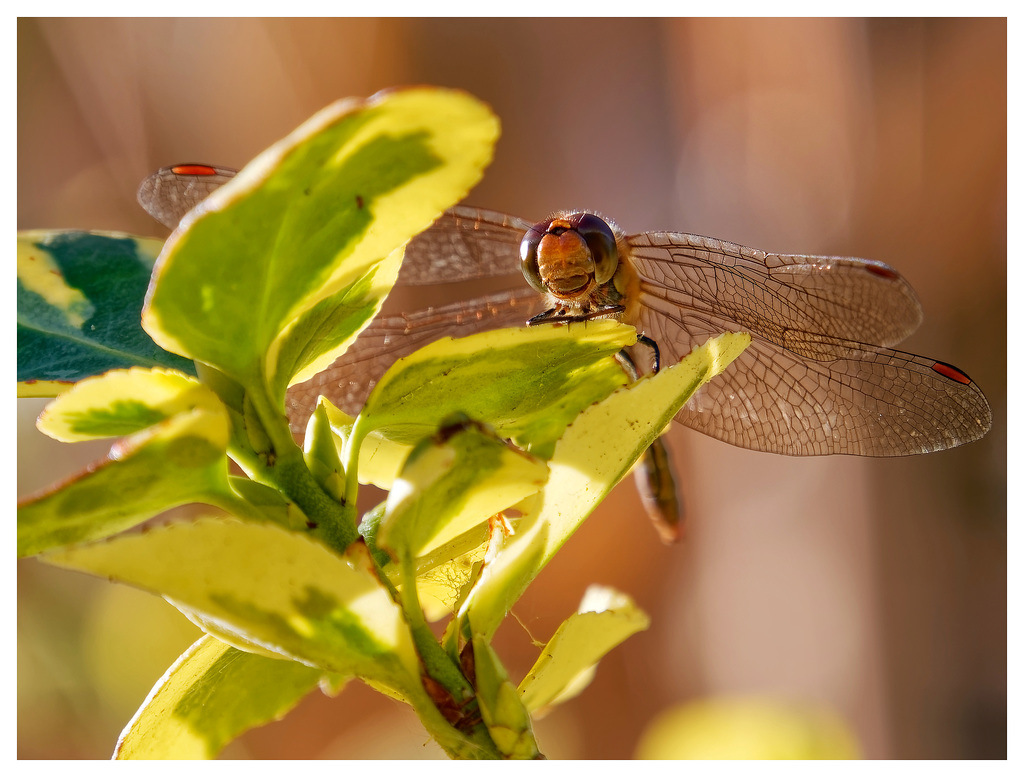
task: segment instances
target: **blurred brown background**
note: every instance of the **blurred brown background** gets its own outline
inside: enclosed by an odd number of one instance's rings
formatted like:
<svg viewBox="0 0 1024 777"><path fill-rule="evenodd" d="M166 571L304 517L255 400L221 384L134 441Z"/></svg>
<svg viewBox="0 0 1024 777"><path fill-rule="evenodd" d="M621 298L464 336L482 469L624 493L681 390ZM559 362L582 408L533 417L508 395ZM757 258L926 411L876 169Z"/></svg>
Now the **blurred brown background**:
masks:
<svg viewBox="0 0 1024 777"><path fill-rule="evenodd" d="M160 166L193 160L238 167L331 100L401 84L428 83L465 88L491 104L504 122L495 162L468 202L534 219L558 208L583 207L609 214L629 232L675 228L775 251L855 255L887 261L904 273L921 295L926 322L905 348L959 365L986 391L996 423L986 439L955 451L897 460L793 459L741 451L677 427L669 437L688 506L689 537L682 547L663 548L645 520L630 482L621 485L537 581L514 612L535 637L546 640L594 581L629 592L653 617L653 626L607 656L588 691L537 723L541 748L555 758L629 758L643 730L660 711L690 699L754 695L824 705L842 716L869 758L998 758L1006 755L1006 20L499 20L162 20L18 20L18 226L105 229L164 235L134 203L137 181ZM21 758L103 758L164 667L194 639L195 629L160 599L30 561L18 562L18 753ZM229 748L226 758L436 757L418 721L398 704L354 684L333 700L316 693L282 721L252 732ZM29 493L103 455L104 449L51 444L30 426L42 403L20 400L18 492ZM498 648L517 681L537 656L525 631L511 618L498 634Z"/></svg>

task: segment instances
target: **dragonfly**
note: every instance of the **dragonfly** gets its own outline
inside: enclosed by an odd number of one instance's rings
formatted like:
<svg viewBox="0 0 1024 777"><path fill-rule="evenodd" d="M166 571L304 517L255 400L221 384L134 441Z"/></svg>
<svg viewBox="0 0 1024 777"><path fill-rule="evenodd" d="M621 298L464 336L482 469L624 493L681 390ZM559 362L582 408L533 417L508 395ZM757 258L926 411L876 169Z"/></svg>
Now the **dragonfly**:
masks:
<svg viewBox="0 0 1024 777"><path fill-rule="evenodd" d="M310 412L319 394L355 415L374 382L395 360L440 337L546 321L575 321L611 317L635 326L656 357L640 367L674 364L709 338L726 331L750 333L751 344L725 372L700 388L675 417L680 424L741 448L794 456L842 454L890 458L942 450L980 439L992 425L991 409L983 393L965 372L946 362L894 349L922 323L922 308L915 291L899 272L881 261L844 257L772 253L713 238L680 232L626 233L609 220L587 212L563 212L537 223L493 211L460 205L448 210L408 244L397 285L419 286L519 274L519 287L443 306L375 319L344 355L327 370L289 392L289 413ZM234 175L233 169L203 165L181 165L161 169L142 182L137 199L152 216L173 229L185 212Z"/></svg>

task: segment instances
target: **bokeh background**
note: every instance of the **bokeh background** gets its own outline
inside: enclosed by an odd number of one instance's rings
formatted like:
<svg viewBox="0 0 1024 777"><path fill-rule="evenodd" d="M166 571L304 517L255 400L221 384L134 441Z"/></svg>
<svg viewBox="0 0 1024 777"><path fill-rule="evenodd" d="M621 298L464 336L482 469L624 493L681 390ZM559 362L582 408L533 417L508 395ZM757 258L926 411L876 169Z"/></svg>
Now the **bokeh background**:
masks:
<svg viewBox="0 0 1024 777"><path fill-rule="evenodd" d="M867 758L1000 758L1006 755L1006 509L1007 29L1005 20L483 19L122 20L18 19L18 226L120 230L145 235L166 235L134 203L137 182L160 166L192 160L238 167L333 99L416 82L465 88L493 105L504 125L491 169L467 202L535 219L559 208L584 207L611 215L629 232L656 229L690 231L781 252L857 255L887 261L906 275L922 297L926 322L905 349L957 364L987 392L996 422L986 439L957 450L906 459L788 458L742 451L678 427L668 435L688 512L686 542L662 547L644 516L630 481L618 487L535 583L499 634L497 647L517 681L537 657L530 638L547 639L593 581L626 590L653 618L652 626L607 656L589 689L536 724L540 745L555 758L630 758L657 717L681 704L711 699L765 698L835 715ZM197 635L194 626L156 597L26 560L18 564L18 753L21 758L107 758L118 734L164 669ZM414 758L440 755L406 708L353 684L332 700L315 692L285 719L246 735L224 753L233 758ZM42 403L19 399L18 490L27 495L103 455L105 446L57 446L32 429Z"/></svg>

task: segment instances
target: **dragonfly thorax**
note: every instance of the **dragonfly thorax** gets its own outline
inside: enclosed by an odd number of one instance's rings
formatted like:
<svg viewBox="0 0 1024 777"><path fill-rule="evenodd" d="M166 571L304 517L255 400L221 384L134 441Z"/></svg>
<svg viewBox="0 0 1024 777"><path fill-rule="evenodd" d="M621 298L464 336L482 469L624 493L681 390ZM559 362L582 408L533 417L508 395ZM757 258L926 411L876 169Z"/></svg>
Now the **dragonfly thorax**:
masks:
<svg viewBox="0 0 1024 777"><path fill-rule="evenodd" d="M606 222L594 214L580 212L557 216L536 224L526 232L520 245L520 255L522 271L530 285L538 291L570 303L589 297L600 287L612 279L618 267L619 260L614 233Z"/></svg>

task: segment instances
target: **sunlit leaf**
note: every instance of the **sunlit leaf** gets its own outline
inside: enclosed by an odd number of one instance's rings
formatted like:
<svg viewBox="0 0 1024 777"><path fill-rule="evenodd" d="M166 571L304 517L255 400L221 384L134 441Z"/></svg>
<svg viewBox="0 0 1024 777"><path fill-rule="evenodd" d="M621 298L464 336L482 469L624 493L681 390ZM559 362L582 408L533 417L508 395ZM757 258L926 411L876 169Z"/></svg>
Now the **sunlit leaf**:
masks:
<svg viewBox="0 0 1024 777"><path fill-rule="evenodd" d="M488 522L473 527L460 535L415 559L414 570L420 605L427 621L435 621L454 613L456 603L472 572L473 565L482 559L491 527ZM385 511L386 503L381 503L364 515L359 527L359 531L384 574L396 585L401 584L402 576L400 565L387 551L376 548L377 532Z"/></svg>
<svg viewBox="0 0 1024 777"><path fill-rule="evenodd" d="M219 503L229 496L226 451L229 433L225 412L196 408L175 415L117 442L104 460L93 465L83 473L35 497L19 502L17 520L19 557L70 544L105 537L136 525L172 507L193 502Z"/></svg>
<svg viewBox="0 0 1024 777"><path fill-rule="evenodd" d="M533 732L530 716L497 656L484 639L476 637L472 640L475 672L481 714L491 736L498 748L507 758L530 759L539 757L540 753Z"/></svg>
<svg viewBox="0 0 1024 777"><path fill-rule="evenodd" d="M638 746L637 757L642 759L755 760L780 759L784 760L811 759L837 760L858 758L860 754L856 741L847 726L832 712L818 705L793 703L764 698L722 698L697 701L675 707L661 714L648 728Z"/></svg>
<svg viewBox="0 0 1024 777"><path fill-rule="evenodd" d="M336 439L328 417L328 402L322 398L309 420L304 438L304 458L307 466L314 478L328 494L340 501L344 493L344 470L340 460L339 448L335 443Z"/></svg>
<svg viewBox="0 0 1024 777"><path fill-rule="evenodd" d="M359 333L379 311L397 277L404 254L404 246L400 246L372 267L359 279L302 313L273 347L272 351L276 356L274 392L280 396L289 385L307 380L328 366L349 347Z"/></svg>
<svg viewBox="0 0 1024 777"><path fill-rule="evenodd" d="M382 277L380 262L466 194L490 159L498 122L484 105L462 92L425 88L392 91L367 100L344 100L326 108L254 160L186 217L164 249L144 315L144 327L166 348L210 363L246 386L264 378L278 401L286 385L296 376L308 376L315 367L325 365L364 324L394 279ZM397 272L397 262L391 261L385 274Z"/></svg>
<svg viewBox="0 0 1024 777"><path fill-rule="evenodd" d="M358 482L365 484L372 484L384 490L390 490L394 480L413 447L412 443L402 443L391 440L380 430L373 430L364 436L358 448ZM355 424L355 419L345 413L332 404L325 397L320 397L318 406L324 408L325 415L333 434L334 441L339 457L343 455Z"/></svg>
<svg viewBox="0 0 1024 777"><path fill-rule="evenodd" d="M245 649L261 647L266 654L289 658L332 672L373 678L400 689L418 681L418 663L407 628L401 614L371 570L361 545L355 546L350 559L341 558L310 538L270 525L208 518L189 523L173 524L137 535L125 536L49 554L44 561L106 577L159 593L188 614L197 613L203 618L199 624L221 640Z"/></svg>
<svg viewBox="0 0 1024 777"><path fill-rule="evenodd" d="M246 730L281 718L317 685L323 675L322 670L291 661L270 658L241 651L207 635L197 641L165 673L120 736L113 756L118 759L205 759L215 757L226 744Z"/></svg>
<svg viewBox="0 0 1024 777"><path fill-rule="evenodd" d="M192 362L162 349L141 328L141 309L155 260L163 241L114 233L54 230L20 231L17 243L17 319L19 396L55 396L70 383L117 368L167 366L194 375Z"/></svg>
<svg viewBox="0 0 1024 777"><path fill-rule="evenodd" d="M540 489L547 479L547 469L544 463L504 443L488 430L463 418L456 417L449 420L436 434L424 439L411 452L391 490L377 539L378 546L392 549L400 556L415 557L426 553L451 540Z"/></svg>
<svg viewBox="0 0 1024 777"><path fill-rule="evenodd" d="M480 525L417 560L416 569L416 583L422 609L428 621L436 621L453 614L466 584L471 578L474 566L483 560L490 526Z"/></svg>
<svg viewBox="0 0 1024 777"><path fill-rule="evenodd" d="M566 430L549 462L550 474L546 488L519 504L524 516L518 523L517 532L487 565L459 613L470 621L473 632L489 638L519 596L588 515L629 470L690 397L702 385L727 367L749 343L749 334L725 334L708 341L678 363L615 393L584 411Z"/></svg>
<svg viewBox="0 0 1024 777"><path fill-rule="evenodd" d="M587 590L578 611L564 622L544 647L541 655L519 686L522 702L532 714L574 697L588 685L601 658L628 637L647 628L651 620L626 595L605 587L592 585Z"/></svg>
<svg viewBox="0 0 1024 777"><path fill-rule="evenodd" d="M551 325L489 331L458 339L443 338L396 362L375 386L358 418L351 445L357 445L370 430L381 430L389 439L409 443L431 433L443 419L458 411L493 427L499 435L545 459L556 441L581 410L627 382L627 377L613 356L635 341L635 329L612 321L592 321L584 325L562 326Z"/></svg>
<svg viewBox="0 0 1024 777"><path fill-rule="evenodd" d="M214 413L223 412L221 402L213 393L194 378L172 370L132 368L125 370L113 370L102 375L82 380L49 404L40 416L37 425L42 432L59 441L70 442L129 435L145 429L182 412L202 408Z"/></svg>

